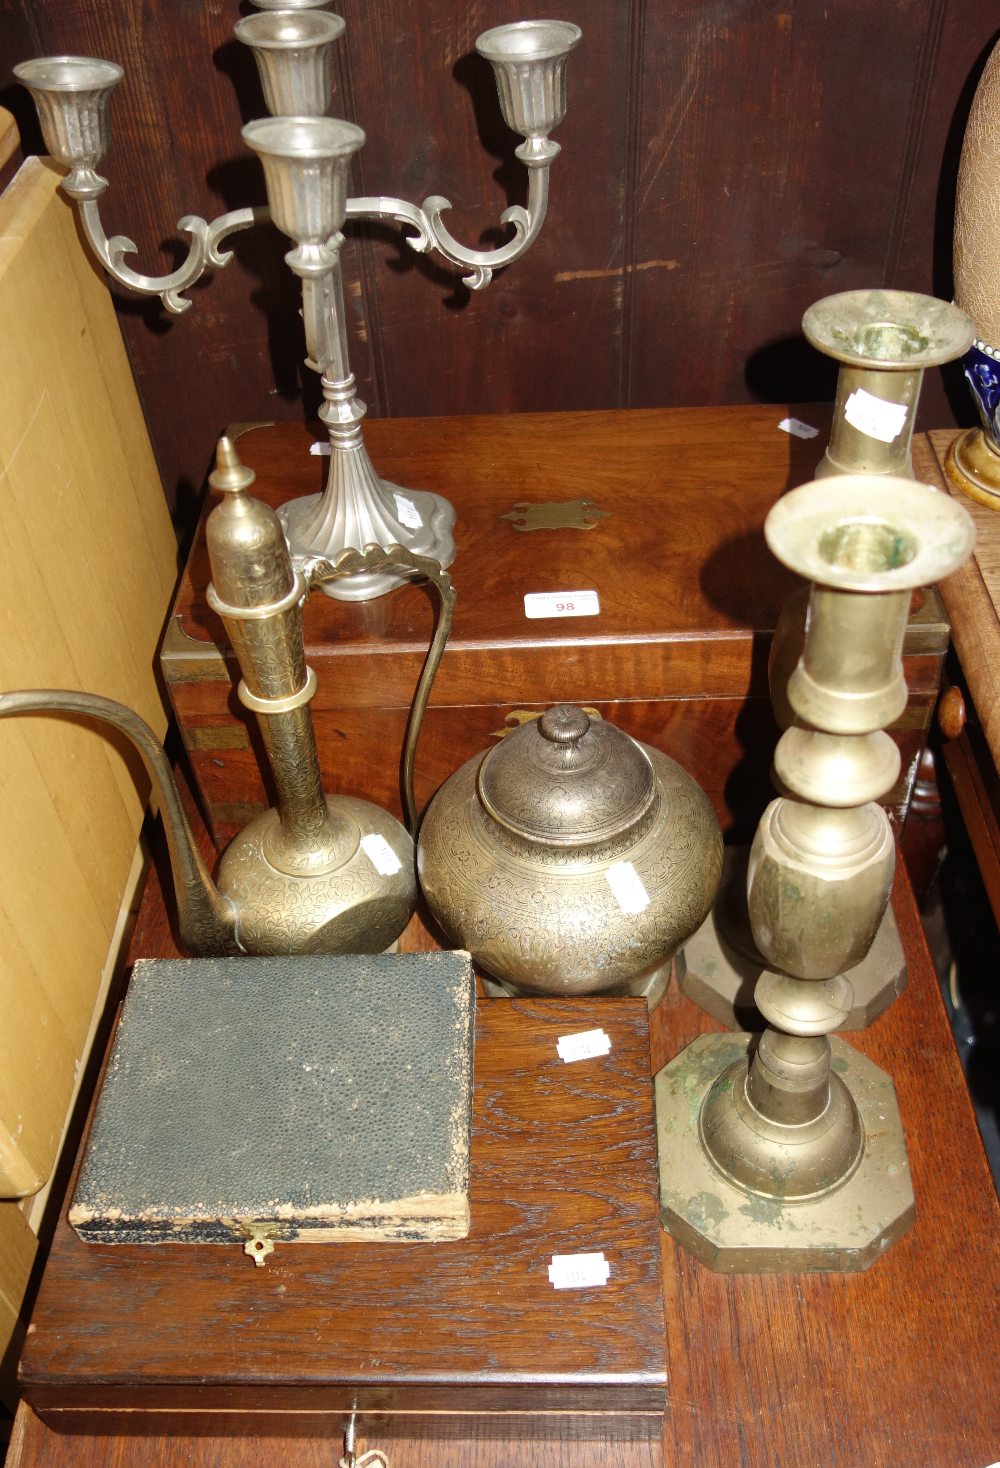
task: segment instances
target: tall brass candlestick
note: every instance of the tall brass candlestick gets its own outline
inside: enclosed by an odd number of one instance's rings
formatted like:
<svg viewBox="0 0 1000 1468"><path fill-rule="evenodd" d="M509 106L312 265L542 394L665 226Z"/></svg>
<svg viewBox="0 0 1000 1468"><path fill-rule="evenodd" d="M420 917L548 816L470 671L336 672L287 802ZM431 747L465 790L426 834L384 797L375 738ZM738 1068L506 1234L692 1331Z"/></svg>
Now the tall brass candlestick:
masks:
<svg viewBox="0 0 1000 1468"><path fill-rule="evenodd" d="M946 302L917 293L885 290L859 290L826 297L807 309L802 330L812 345L841 364L829 444L816 472L816 478L854 473L912 477L911 441L924 371L958 356L972 338L973 326L963 312ZM681 990L722 1023L737 1028L761 1023L752 1002L753 987L766 964L753 941L745 895L746 849L729 848L717 906L678 959ZM869 950L850 975L854 999L841 1027L856 1030L872 1022L905 989L906 966L899 934L890 907ZM778 727L788 728L796 716L787 697L788 680L800 656L805 635L808 588L794 590L784 604L774 633L769 668L771 696ZM851 627L824 621L833 642L854 636Z"/></svg>
<svg viewBox="0 0 1000 1468"><path fill-rule="evenodd" d="M768 966L756 985L755 1002L769 1025L756 1045L748 1034L702 1037L664 1068L656 1078L663 1225L710 1266L727 1271L853 1270L866 1267L913 1222L914 1207L903 1135L890 1077L844 1042L827 1038L851 1009L850 973L871 949L889 897L895 860L892 830L877 800L897 779L900 755L881 726L899 715L907 699L900 658L911 589L952 572L971 551L974 535L969 517L955 500L905 479L849 476L824 479L794 491L773 506L764 528L777 559L812 582L804 650L787 688L796 721L779 740L774 769L783 794L767 806L749 858L748 901L753 937Z"/></svg>

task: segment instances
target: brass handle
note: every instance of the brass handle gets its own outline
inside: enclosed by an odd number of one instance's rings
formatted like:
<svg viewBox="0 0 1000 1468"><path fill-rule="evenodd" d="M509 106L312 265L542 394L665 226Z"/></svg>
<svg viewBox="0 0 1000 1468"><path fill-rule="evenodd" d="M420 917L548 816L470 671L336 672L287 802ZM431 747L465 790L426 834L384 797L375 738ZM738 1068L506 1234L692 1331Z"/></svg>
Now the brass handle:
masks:
<svg viewBox="0 0 1000 1468"><path fill-rule="evenodd" d="M947 688L941 697L938 707L938 723L943 736L950 741L956 738L964 731L966 723L966 707L964 697L960 689L954 685Z"/></svg>
<svg viewBox="0 0 1000 1468"><path fill-rule="evenodd" d="M384 547L369 543L363 553L351 547L342 551L333 562L323 559L310 562L305 572L309 588L359 572L403 571L432 582L438 594L440 605L438 624L431 641L415 691L407 724L402 765L404 805L407 829L415 837L417 826L417 814L413 788L413 773L416 747L429 695L451 628L455 592L450 576L435 559L415 554L397 543Z"/></svg>

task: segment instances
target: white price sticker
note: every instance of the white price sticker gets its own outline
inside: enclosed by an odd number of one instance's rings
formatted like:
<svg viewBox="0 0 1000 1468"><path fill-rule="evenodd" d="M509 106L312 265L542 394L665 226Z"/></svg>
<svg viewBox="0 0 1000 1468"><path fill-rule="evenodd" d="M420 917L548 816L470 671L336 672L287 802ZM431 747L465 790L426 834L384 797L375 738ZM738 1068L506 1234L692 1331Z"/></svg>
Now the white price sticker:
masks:
<svg viewBox="0 0 1000 1468"><path fill-rule="evenodd" d="M640 876L630 862L622 861L614 864L606 871L605 877L621 911L627 914L638 914L648 907L650 899Z"/></svg>
<svg viewBox="0 0 1000 1468"><path fill-rule="evenodd" d="M401 524L412 529L420 529L423 525L422 519L414 504L402 495L398 493L394 493L393 497L398 518Z"/></svg>
<svg viewBox="0 0 1000 1468"><path fill-rule="evenodd" d="M589 1030L559 1037L557 1044L557 1053L564 1062L569 1063L611 1053L611 1039L603 1029Z"/></svg>
<svg viewBox="0 0 1000 1468"><path fill-rule="evenodd" d="M843 414L849 423L867 436L888 444L893 443L905 426L908 413L907 405L884 400L870 393L863 388L858 388L848 397Z"/></svg>
<svg viewBox="0 0 1000 1468"><path fill-rule="evenodd" d="M779 421L778 428L791 435L803 439L813 439L820 433L818 429L796 418L786 418Z"/></svg>
<svg viewBox="0 0 1000 1468"><path fill-rule="evenodd" d="M376 833L370 833L361 839L360 845L379 874L385 876L391 876L401 870L402 863L383 836Z"/></svg>
<svg viewBox="0 0 1000 1468"><path fill-rule="evenodd" d="M582 590L580 591L552 592L528 594L524 596L525 617L531 619L566 617L595 616L601 611L596 590Z"/></svg>
<svg viewBox="0 0 1000 1468"><path fill-rule="evenodd" d="M603 1253L582 1253L573 1255L553 1255L548 1268L548 1279L555 1289L572 1289L601 1287L607 1284L610 1274L610 1267Z"/></svg>
<svg viewBox="0 0 1000 1468"><path fill-rule="evenodd" d="M330 442L324 442L314 441L310 446L310 455L315 456L330 456L332 451Z"/></svg>

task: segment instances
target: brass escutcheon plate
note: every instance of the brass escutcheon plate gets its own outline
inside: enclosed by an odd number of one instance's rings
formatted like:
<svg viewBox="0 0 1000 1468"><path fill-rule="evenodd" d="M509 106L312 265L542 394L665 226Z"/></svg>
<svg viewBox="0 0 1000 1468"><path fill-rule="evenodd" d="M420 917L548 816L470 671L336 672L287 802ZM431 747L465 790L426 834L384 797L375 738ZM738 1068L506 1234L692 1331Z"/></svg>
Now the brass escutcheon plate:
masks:
<svg viewBox="0 0 1000 1468"><path fill-rule="evenodd" d="M532 503L528 502L516 502L510 511L498 517L512 522L516 530L526 532L530 531L566 529L589 530L596 528L600 520L611 513L601 509L592 501L581 499L572 501Z"/></svg>

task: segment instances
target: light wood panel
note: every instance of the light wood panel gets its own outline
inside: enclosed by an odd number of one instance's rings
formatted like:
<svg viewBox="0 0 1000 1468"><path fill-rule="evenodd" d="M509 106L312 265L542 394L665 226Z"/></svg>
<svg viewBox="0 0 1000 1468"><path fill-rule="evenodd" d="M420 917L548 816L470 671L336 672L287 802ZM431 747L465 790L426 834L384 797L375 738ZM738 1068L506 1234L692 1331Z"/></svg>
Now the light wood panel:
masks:
<svg viewBox="0 0 1000 1468"><path fill-rule="evenodd" d="M5 365L0 415L0 688L67 686L88 689L129 702L162 733L166 723L153 671L154 653L175 576L176 547L125 352L106 287L80 249L71 209L56 191L58 176L48 165L29 159L0 201L0 329ZM0 721L0 799L4 812L0 872L0 1197L33 1193L47 1181L60 1142L135 847L146 791L136 786L134 766L95 729L76 721L36 717Z"/></svg>
<svg viewBox="0 0 1000 1468"><path fill-rule="evenodd" d="M26 1329L26 1321L22 1318L21 1303L28 1284L37 1249L37 1239L18 1204L12 1201L0 1202L0 1400L11 1403L15 1400L16 1366Z"/></svg>

